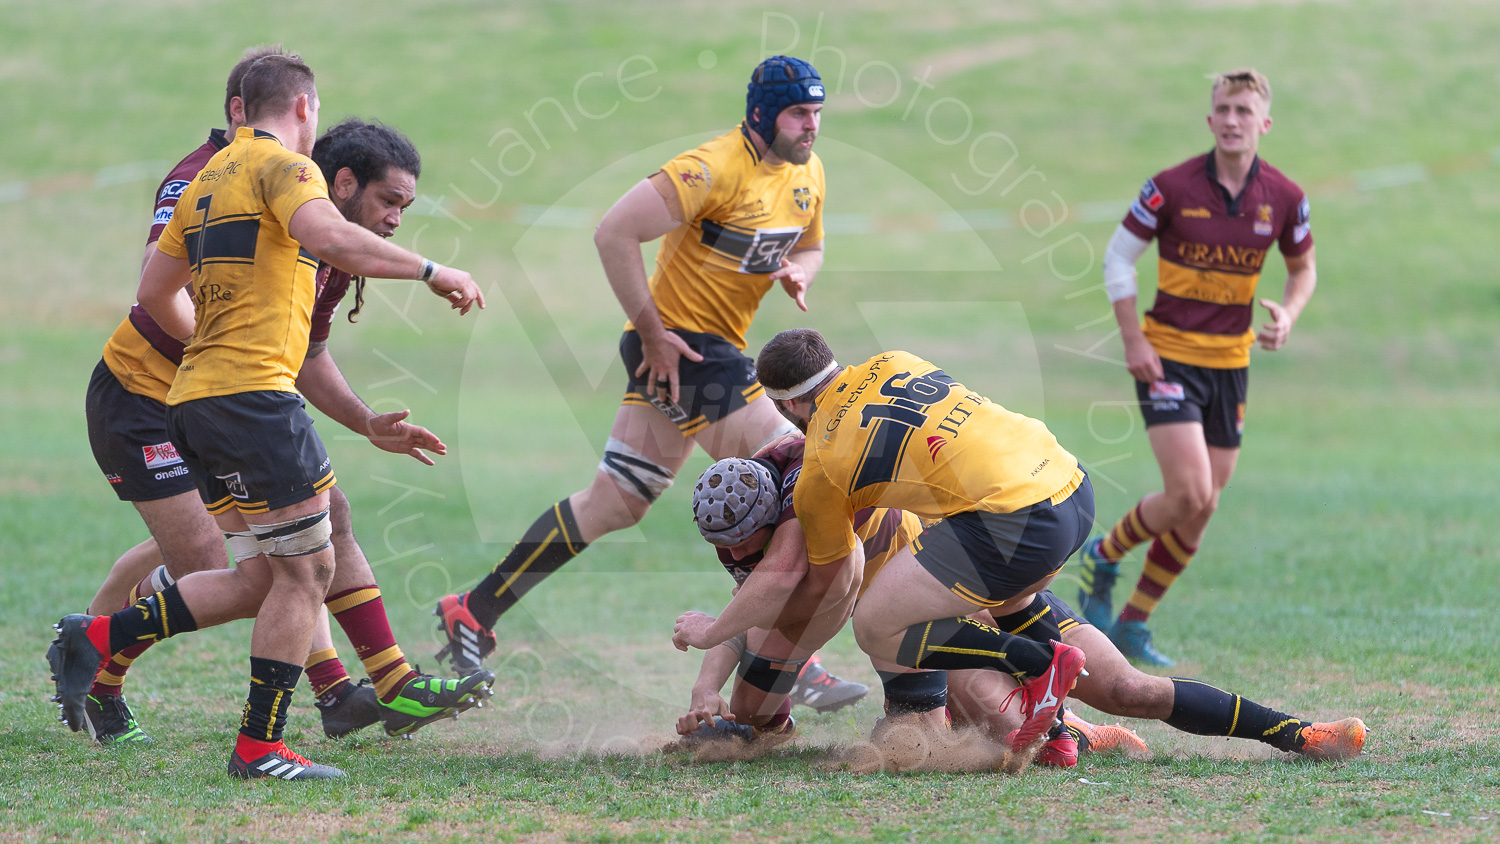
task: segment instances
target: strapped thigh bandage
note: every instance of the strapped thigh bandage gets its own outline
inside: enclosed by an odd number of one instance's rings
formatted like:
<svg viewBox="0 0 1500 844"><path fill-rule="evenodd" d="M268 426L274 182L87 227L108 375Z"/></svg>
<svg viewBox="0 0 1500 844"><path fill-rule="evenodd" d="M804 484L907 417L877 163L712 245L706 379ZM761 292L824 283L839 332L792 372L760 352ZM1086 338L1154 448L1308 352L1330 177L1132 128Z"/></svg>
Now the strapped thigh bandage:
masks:
<svg viewBox="0 0 1500 844"><path fill-rule="evenodd" d="M261 552L273 557L293 557L315 553L331 546L332 529L327 508L318 513L276 524L250 526L258 541Z"/></svg>
<svg viewBox="0 0 1500 844"><path fill-rule="evenodd" d="M616 480L622 489L652 504L675 480L675 472L648 459L640 452L625 442L612 437L607 441L604 455L599 465L600 470Z"/></svg>
<svg viewBox="0 0 1500 844"><path fill-rule="evenodd" d="M242 563L257 555L262 553L260 542L252 531L225 531L224 535L229 552L236 563Z"/></svg>

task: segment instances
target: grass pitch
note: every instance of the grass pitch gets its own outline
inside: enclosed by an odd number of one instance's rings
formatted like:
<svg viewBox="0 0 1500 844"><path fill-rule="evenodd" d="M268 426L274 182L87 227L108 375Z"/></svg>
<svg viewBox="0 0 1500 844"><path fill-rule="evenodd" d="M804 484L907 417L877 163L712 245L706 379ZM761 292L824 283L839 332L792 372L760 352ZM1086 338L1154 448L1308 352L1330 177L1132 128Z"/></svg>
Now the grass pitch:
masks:
<svg viewBox="0 0 1500 844"><path fill-rule="evenodd" d="M1 4L0 228L3 234L0 446L0 677L0 837L19 840L832 840L1489 840L1500 834L1494 599L1500 588L1490 515L1500 495L1498 298L1489 247L1500 220L1493 54L1500 14L1485 4L1202 2L804 5L492 4ZM379 118L409 133L425 157L420 198L397 240L481 277L493 292L488 312L462 321L404 282L374 285L360 325L338 324L330 347L356 390L380 410L405 406L454 448L434 469L382 454L320 422L407 655L431 668L434 599L477 580L541 509L588 481L621 388L613 350L621 322L587 238L597 213L673 153L738 120L747 70L766 52L790 52L815 61L831 91L819 147L830 177L828 260L804 315L774 293L761 309L750 343L801 323L825 330L849 360L892 346L916 350L1003 404L1041 417L1094 472L1103 526L1160 482L1137 420L1099 279L1097 256L1142 178L1208 147L1206 73L1252 63L1273 78L1276 122L1261 151L1311 194L1321 285L1285 351L1255 355L1245 451L1201 553L1153 620L1159 646L1180 659L1179 671L1317 720L1359 714L1372 730L1365 757L1334 767L1133 722L1157 753L1147 762L1087 759L1068 773L859 775L829 769L829 755L867 734L880 703L802 720L805 735L776 756L703 766L653 752L684 704L696 664L669 647L672 620L682 609L722 607L728 584L688 522L681 483L639 528L604 540L526 599L501 625L496 707L424 730L413 742L322 739L305 693L293 713L292 746L351 773L349 781L299 787L231 782L222 771L243 694L247 624L166 642L140 661L129 695L155 746L103 753L55 723L42 656L55 617L85 605L112 559L146 534L137 516L108 492L88 454L81 399L100 347L131 301L152 190L166 168L221 123L222 79L243 47L272 40L300 49L318 73L326 122L348 113ZM823 652L835 672L876 683L847 634ZM1281 263L1272 259L1260 292L1279 299Z"/></svg>

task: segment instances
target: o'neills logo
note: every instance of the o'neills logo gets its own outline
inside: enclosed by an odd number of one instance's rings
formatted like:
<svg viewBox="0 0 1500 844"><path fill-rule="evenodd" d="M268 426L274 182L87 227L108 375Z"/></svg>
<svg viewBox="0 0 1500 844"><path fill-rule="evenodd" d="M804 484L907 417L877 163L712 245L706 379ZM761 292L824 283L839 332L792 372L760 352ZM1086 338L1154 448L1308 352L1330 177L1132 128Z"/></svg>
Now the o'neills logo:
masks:
<svg viewBox="0 0 1500 844"><path fill-rule="evenodd" d="M1267 250L1223 245L1210 245L1183 241L1179 243L1176 251L1180 263L1209 269L1244 270L1258 271L1262 267Z"/></svg>

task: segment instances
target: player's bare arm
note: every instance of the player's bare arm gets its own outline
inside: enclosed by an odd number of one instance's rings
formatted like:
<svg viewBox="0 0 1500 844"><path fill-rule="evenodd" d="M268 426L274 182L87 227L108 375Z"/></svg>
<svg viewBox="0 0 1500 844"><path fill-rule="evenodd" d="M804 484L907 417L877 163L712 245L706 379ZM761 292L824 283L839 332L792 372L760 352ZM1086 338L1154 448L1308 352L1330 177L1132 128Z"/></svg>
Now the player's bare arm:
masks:
<svg viewBox="0 0 1500 844"><path fill-rule="evenodd" d="M710 649L705 653L698 676L691 690L689 711L677 719L676 729L679 735L689 735L703 725L712 725L717 716L732 721L735 717L720 692L739 663L739 655L731 646L721 645Z"/></svg>
<svg viewBox="0 0 1500 844"><path fill-rule="evenodd" d="M762 561L736 591L733 598L718 618L699 612L688 612L679 617L674 630L673 643L680 650L686 651L690 647L708 649L754 627L769 629L794 620L784 618L785 609L799 586L815 586L806 580L809 573L805 540L800 524L792 520L777 527Z"/></svg>
<svg viewBox="0 0 1500 844"><path fill-rule="evenodd" d="M288 222L288 233L318 259L354 275L379 278L425 280L433 292L448 299L452 307L466 315L474 305L485 308L484 295L467 272L435 264L345 219L329 199L314 199L301 205Z"/></svg>
<svg viewBox="0 0 1500 844"><path fill-rule="evenodd" d="M335 421L352 431L368 438L375 447L394 454L406 454L428 465L436 465L426 452L445 455L448 450L436 435L424 428L405 421L411 410L406 410L377 414L362 401L352 389L327 350L325 342L313 342L310 347L296 382L297 390L315 407Z"/></svg>
<svg viewBox="0 0 1500 844"><path fill-rule="evenodd" d="M666 174L659 171L632 188L608 211L595 232L594 241L609 284L626 315L642 339L643 362L634 374L638 377L649 372L648 381L657 387L659 396L674 403L679 400L678 361L683 355L696 362L703 358L665 329L651 296L641 248L643 244L658 239L679 226L683 217L679 201Z"/></svg>
<svg viewBox="0 0 1500 844"><path fill-rule="evenodd" d="M1308 303L1316 287L1315 246L1302 255L1286 259L1288 274L1282 301L1278 303L1268 298L1261 298L1260 303L1270 312L1271 322L1265 324L1256 336L1261 347L1268 350L1276 350L1284 346L1293 327Z"/></svg>
<svg viewBox="0 0 1500 844"><path fill-rule="evenodd" d="M780 282L787 295L794 299L799 308L804 312L808 310L805 300L806 294L823 262L824 256L823 242L815 245L794 250L782 261L782 268L768 275L771 280Z"/></svg>
<svg viewBox="0 0 1500 844"><path fill-rule="evenodd" d="M141 278L137 293L137 300L157 324L172 337L185 342L194 334L196 319L192 300L187 288L191 281L190 266L187 258L175 258L154 250L153 244L153 251Z"/></svg>
<svg viewBox="0 0 1500 844"><path fill-rule="evenodd" d="M1112 303L1112 307L1119 326L1125 353L1125 363L1129 372L1136 380L1149 383L1163 378L1164 374L1160 358L1145 336L1141 328L1136 296L1131 296Z"/></svg>
<svg viewBox="0 0 1500 844"><path fill-rule="evenodd" d="M1164 377L1160 357L1143 334L1137 309L1138 304L1136 263L1149 246L1150 241L1137 237L1121 224L1114 232L1104 254L1104 282L1122 338L1127 369L1137 381L1153 382Z"/></svg>

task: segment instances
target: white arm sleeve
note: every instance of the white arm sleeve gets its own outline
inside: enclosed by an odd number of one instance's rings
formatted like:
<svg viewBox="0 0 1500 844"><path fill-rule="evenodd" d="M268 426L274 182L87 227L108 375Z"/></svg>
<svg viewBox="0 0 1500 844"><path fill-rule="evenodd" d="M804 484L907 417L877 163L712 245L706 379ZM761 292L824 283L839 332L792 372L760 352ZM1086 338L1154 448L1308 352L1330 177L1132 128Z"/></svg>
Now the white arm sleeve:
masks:
<svg viewBox="0 0 1500 844"><path fill-rule="evenodd" d="M1112 303L1137 294L1136 263L1149 247L1149 241L1136 236L1122 224L1117 227L1110 240L1103 255L1104 283L1109 298Z"/></svg>

